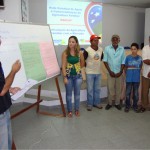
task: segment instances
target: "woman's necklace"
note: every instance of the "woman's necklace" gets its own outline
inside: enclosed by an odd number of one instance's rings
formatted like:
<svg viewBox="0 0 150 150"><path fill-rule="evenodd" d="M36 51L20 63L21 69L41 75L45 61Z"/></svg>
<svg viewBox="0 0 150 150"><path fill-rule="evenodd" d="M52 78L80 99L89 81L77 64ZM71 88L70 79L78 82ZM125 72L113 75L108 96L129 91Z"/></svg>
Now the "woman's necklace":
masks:
<svg viewBox="0 0 150 150"><path fill-rule="evenodd" d="M74 50L70 50L70 54L73 56L75 56L75 51Z"/></svg>

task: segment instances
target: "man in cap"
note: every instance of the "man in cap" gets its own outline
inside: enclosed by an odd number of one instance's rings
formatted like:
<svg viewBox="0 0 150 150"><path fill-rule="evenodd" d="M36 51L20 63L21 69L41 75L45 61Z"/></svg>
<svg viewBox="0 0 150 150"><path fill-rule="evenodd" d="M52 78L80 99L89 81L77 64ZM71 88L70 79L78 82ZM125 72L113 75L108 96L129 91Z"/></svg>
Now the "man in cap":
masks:
<svg viewBox="0 0 150 150"><path fill-rule="evenodd" d="M142 50L143 67L143 71L142 82L142 92L141 96L142 96L141 100L142 104L141 108L139 108L140 113L141 112L144 112L147 108L150 110L150 108L148 108L148 107L149 101L149 96L150 80L150 35L149 38L149 44L145 46L144 47Z"/></svg>
<svg viewBox="0 0 150 150"><path fill-rule="evenodd" d="M125 60L125 54L124 49L123 47L118 45L120 41L120 37L117 35L113 35L111 39L112 44L106 47L105 46L104 56L103 60L105 65L108 72L107 79L108 97L108 103L105 108L107 110L109 110L112 106L112 100L114 100L114 95L115 97L115 107L119 110L121 110L120 102L121 90L121 86L122 76Z"/></svg>
<svg viewBox="0 0 150 150"><path fill-rule="evenodd" d="M99 109L102 109L100 98L100 80L101 82L100 66L103 54L102 48L98 46L100 37L96 35L91 35L90 40L91 46L88 47L84 53L84 57L86 60L86 70L87 88L87 110L90 111L92 110L92 107L95 107Z"/></svg>

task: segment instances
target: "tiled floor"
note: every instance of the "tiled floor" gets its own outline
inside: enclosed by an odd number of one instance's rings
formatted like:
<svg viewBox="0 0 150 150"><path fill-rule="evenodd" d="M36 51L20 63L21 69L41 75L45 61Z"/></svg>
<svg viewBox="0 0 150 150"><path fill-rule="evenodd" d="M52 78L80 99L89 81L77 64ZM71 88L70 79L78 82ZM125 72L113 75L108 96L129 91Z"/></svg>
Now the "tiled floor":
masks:
<svg viewBox="0 0 150 150"><path fill-rule="evenodd" d="M23 114L13 119L12 122L13 135L17 149L150 149L150 112L147 112L138 114L132 111L126 114L123 110L119 111L114 107L109 110L99 110L95 108L90 112L87 111L84 102L81 105L81 116L79 117L67 118L52 117L36 114L35 109L31 109ZM15 112L28 104L14 104L11 109L11 113ZM59 107L52 107L54 108L46 107L41 108L51 112L61 112Z"/></svg>

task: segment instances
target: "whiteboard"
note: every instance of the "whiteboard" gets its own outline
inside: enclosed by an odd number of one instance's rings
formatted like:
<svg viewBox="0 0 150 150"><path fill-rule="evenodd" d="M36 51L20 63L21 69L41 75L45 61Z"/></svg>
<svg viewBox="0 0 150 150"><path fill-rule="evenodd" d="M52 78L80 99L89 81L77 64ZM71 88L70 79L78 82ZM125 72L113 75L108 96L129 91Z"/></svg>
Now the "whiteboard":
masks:
<svg viewBox="0 0 150 150"><path fill-rule="evenodd" d="M21 65L22 65L21 69L16 75L12 86L15 86L24 87L25 83L28 79L32 79L36 81L41 82L48 79L60 74L60 67L59 67L56 55L52 38L49 27L50 26L44 25L22 24L16 23L0 22L0 37L2 42L0 48L0 60L2 64L4 71L5 77L8 75L11 69L13 63L18 59L21 61Z"/></svg>

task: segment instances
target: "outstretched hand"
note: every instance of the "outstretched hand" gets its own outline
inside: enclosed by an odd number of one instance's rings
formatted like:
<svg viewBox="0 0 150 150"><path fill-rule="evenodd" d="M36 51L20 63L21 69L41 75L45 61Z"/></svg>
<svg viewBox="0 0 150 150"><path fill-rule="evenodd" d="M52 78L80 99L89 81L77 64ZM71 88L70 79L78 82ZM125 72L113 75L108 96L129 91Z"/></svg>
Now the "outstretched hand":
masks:
<svg viewBox="0 0 150 150"><path fill-rule="evenodd" d="M13 95L17 93L17 92L21 90L21 88L17 87L10 87L9 92Z"/></svg>

